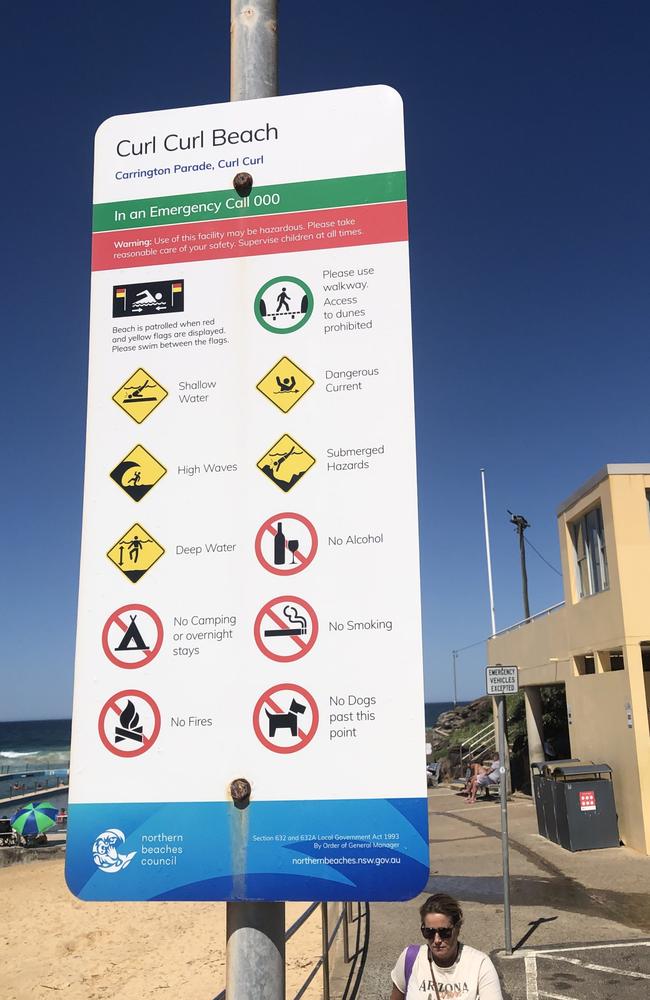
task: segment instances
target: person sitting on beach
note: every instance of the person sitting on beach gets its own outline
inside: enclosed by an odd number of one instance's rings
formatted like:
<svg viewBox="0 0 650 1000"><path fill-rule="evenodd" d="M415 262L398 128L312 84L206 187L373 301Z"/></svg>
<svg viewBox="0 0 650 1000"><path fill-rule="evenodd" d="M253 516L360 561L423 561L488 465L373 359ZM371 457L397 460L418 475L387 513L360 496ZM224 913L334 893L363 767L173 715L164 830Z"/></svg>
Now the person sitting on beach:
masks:
<svg viewBox="0 0 650 1000"><path fill-rule="evenodd" d="M421 946L411 945L403 950L391 973L393 987L389 1000L439 1000L446 997L462 995L463 1000L503 1000L500 983L496 969L488 955L458 941L463 921L462 909L456 899L440 892L429 897L420 908L421 931L426 943Z"/></svg>
<svg viewBox="0 0 650 1000"><path fill-rule="evenodd" d="M476 773L470 778L467 801L473 804L476 802L477 792L479 788L485 788L486 795L489 799L489 787L498 784L500 776L500 761L498 756L489 767L480 767Z"/></svg>

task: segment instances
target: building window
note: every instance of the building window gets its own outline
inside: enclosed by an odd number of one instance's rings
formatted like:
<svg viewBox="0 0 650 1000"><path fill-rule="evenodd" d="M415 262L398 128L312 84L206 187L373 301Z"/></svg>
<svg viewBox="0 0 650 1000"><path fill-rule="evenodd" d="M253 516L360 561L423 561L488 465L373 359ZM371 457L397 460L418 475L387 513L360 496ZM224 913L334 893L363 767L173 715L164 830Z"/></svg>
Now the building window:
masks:
<svg viewBox="0 0 650 1000"><path fill-rule="evenodd" d="M623 652L620 648L616 650L604 651L599 653L602 669L605 671L623 671L625 667Z"/></svg>
<svg viewBox="0 0 650 1000"><path fill-rule="evenodd" d="M609 586L606 550L601 508L598 506L589 511L582 517L570 525L576 558L578 591L581 598L606 590Z"/></svg>
<svg viewBox="0 0 650 1000"><path fill-rule="evenodd" d="M640 643L643 673L644 672L650 673L650 642L644 641Z"/></svg>
<svg viewBox="0 0 650 1000"><path fill-rule="evenodd" d="M576 670L579 675L595 674L596 671L595 666L595 657L593 653L575 657Z"/></svg>

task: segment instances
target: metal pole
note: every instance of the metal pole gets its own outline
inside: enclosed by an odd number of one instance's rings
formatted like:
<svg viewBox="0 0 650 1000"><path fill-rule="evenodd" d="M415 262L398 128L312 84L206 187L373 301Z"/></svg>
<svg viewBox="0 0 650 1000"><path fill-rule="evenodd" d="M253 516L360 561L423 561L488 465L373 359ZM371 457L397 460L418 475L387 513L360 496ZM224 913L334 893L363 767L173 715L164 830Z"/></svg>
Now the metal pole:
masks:
<svg viewBox="0 0 650 1000"><path fill-rule="evenodd" d="M512 954L509 863L508 828L507 797L507 774L505 762L506 758L506 708L504 695L497 695L499 743L500 779L500 804L501 826L503 885L505 950L508 955Z"/></svg>
<svg viewBox="0 0 650 1000"><path fill-rule="evenodd" d="M480 468L481 476L483 503L484 525L487 567L490 604L491 626L491 636L496 635L496 627L491 560L488 519L485 472L485 468Z"/></svg>
<svg viewBox="0 0 650 1000"><path fill-rule="evenodd" d="M278 92L277 27L277 0L231 0L231 101L236 101L275 96Z"/></svg>
<svg viewBox="0 0 650 1000"><path fill-rule="evenodd" d="M457 655L458 655L456 650L452 650L452 658L453 680L454 706L455 708L457 705L457 673L456 669L457 659Z"/></svg>
<svg viewBox="0 0 650 1000"><path fill-rule="evenodd" d="M322 963L323 983L322 992L323 1000L330 1000L330 980L329 957L329 933L328 910L328 903L324 901L321 905L322 941Z"/></svg>
<svg viewBox="0 0 650 1000"><path fill-rule="evenodd" d="M530 614L527 573L525 547L524 530L521 524L518 528L520 551L520 555L522 582L524 613L526 619L530 619Z"/></svg>
<svg viewBox="0 0 650 1000"><path fill-rule="evenodd" d="M228 902L227 906L226 993L228 1000L285 1000L285 902ZM277 92L277 0L231 0L231 101L236 101L275 96Z"/></svg>

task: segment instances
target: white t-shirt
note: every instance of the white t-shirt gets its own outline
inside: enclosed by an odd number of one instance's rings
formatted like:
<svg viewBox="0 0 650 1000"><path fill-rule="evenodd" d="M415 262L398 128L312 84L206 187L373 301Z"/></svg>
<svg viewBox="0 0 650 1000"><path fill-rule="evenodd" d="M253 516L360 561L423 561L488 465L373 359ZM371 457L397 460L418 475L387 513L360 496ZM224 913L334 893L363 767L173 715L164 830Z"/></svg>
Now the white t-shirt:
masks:
<svg viewBox="0 0 650 1000"><path fill-rule="evenodd" d="M469 946L461 944L456 962L448 967L439 967L433 960L432 965L441 1000L502 1000L502 996L499 978L493 963L487 955ZM436 994L431 978L431 968L428 957L428 945L421 946L414 963L406 993L405 970L406 949L401 953L391 974L392 981L399 990L406 995L406 1000L436 1000Z"/></svg>

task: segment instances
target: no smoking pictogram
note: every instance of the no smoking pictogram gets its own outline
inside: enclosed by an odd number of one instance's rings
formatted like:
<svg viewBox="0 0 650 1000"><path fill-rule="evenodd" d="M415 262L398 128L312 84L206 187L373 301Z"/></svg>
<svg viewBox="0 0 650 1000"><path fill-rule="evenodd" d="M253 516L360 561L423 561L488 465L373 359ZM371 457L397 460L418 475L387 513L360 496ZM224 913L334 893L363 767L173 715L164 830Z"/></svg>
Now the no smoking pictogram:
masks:
<svg viewBox="0 0 650 1000"><path fill-rule="evenodd" d="M274 598L262 607L256 618L254 626L254 635L257 646L264 655L277 662L292 662L307 654L314 645L318 634L318 620L312 607L303 599L288 595Z"/></svg>
<svg viewBox="0 0 650 1000"><path fill-rule="evenodd" d="M139 690L130 689L118 692L107 701L101 710L98 723L99 736L103 744L111 753L121 757L133 757L141 755L151 747L159 735L161 726L161 716L157 704L149 695Z"/></svg>
<svg viewBox="0 0 650 1000"><path fill-rule="evenodd" d="M293 753L303 749L313 738L318 728L319 718L318 708L314 698L307 690L297 685L285 683L276 685L262 694L256 703L253 714L253 722L255 733L262 744L271 751L284 754Z"/></svg>
<svg viewBox="0 0 650 1000"><path fill-rule="evenodd" d="M163 639L163 626L160 618L154 610L146 606L138 604L131 604L119 608L110 615L104 626L102 634L102 646L105 654L112 663L121 668L133 669L145 666L153 660L160 650Z"/></svg>
<svg viewBox="0 0 650 1000"><path fill-rule="evenodd" d="M315 557L318 546L318 538L315 527L307 518L297 513L285 512L275 515L264 522L257 532L255 543L255 551L259 562L266 570L277 575L295 575L308 567Z"/></svg>

